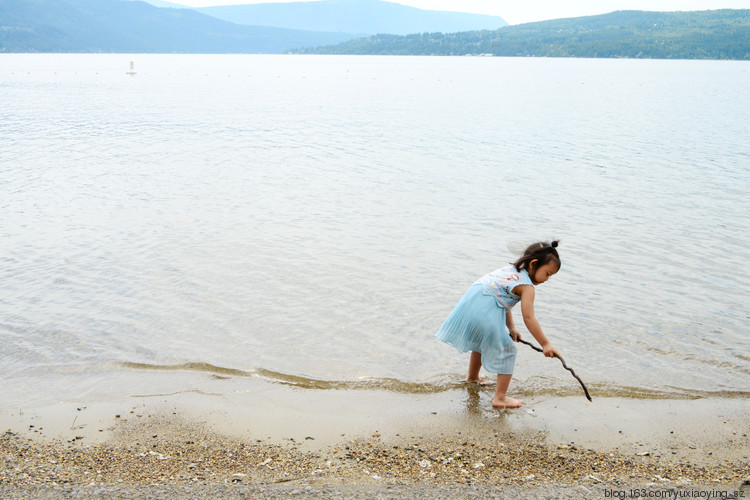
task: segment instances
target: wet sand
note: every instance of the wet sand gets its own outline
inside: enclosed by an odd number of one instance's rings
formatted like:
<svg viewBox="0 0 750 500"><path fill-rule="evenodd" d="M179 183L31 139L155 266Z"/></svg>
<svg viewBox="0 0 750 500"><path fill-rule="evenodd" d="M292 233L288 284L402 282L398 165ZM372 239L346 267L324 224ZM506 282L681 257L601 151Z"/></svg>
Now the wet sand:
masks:
<svg viewBox="0 0 750 500"><path fill-rule="evenodd" d="M492 410L489 405L493 389L471 387L434 394L401 394L373 391L310 391L272 385L234 396L187 393L77 405L65 403L44 408L4 410L0 414L2 467L0 493L4 497L117 496L268 497L304 494L311 496L351 498L398 497L417 494L431 498L495 496L585 498L633 488L737 491L750 479L749 442L750 416L748 399L643 400L620 398L595 398L591 404L582 397L527 398L525 407L517 410Z"/></svg>

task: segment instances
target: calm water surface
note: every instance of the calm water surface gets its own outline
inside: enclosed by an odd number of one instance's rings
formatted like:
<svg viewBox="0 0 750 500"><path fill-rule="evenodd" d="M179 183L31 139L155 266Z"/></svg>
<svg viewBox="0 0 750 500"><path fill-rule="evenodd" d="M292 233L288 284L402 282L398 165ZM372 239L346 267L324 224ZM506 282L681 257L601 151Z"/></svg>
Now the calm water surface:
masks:
<svg viewBox="0 0 750 500"><path fill-rule="evenodd" d="M622 394L643 397L735 395L748 398L750 293L750 62L402 57L115 55L4 55L0 55L0 395L4 407L194 390L221 394L254 377L310 388L376 388L412 392L445 390L461 381L468 360L432 336L472 281L515 258L509 249L540 239L561 238L562 271L538 289L536 310L547 335L597 395ZM520 345L514 387L525 393L579 393L567 371ZM126 75L129 60L135 60L136 75Z"/></svg>

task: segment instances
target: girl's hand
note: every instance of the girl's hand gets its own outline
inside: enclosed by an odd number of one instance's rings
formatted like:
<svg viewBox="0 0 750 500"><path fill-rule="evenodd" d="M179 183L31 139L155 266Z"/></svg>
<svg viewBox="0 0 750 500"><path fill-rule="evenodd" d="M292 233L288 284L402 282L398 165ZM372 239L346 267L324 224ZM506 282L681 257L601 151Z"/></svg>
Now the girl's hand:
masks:
<svg viewBox="0 0 750 500"><path fill-rule="evenodd" d="M521 335L516 328L512 328L508 330L513 341L518 342L519 342L521 338Z"/></svg>
<svg viewBox="0 0 750 500"><path fill-rule="evenodd" d="M561 354L550 344L552 343L547 343L543 348L543 352L544 356L549 357L561 357Z"/></svg>

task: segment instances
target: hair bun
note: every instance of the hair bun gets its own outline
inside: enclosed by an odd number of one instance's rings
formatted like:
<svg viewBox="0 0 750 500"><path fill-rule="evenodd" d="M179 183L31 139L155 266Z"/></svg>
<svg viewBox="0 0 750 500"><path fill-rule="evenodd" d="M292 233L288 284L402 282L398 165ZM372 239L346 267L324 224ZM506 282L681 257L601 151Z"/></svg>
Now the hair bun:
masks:
<svg viewBox="0 0 750 500"><path fill-rule="evenodd" d="M555 248L558 246L559 242L558 240L555 240L550 243L550 247Z"/></svg>

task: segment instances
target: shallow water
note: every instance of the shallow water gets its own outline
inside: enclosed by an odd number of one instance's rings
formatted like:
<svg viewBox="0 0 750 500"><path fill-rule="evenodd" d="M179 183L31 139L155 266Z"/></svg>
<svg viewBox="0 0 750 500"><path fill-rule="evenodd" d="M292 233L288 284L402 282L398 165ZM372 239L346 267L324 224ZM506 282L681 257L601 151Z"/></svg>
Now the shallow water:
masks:
<svg viewBox="0 0 750 500"><path fill-rule="evenodd" d="M0 397L7 407L77 400L105 400L126 395L195 391L216 394L239 389L225 380L255 377L304 389L385 389L400 392L432 392L450 389L462 380L468 360L432 336L468 286L477 278L515 258L508 248L541 239L561 238L562 271L538 289L536 311L547 335L596 396L655 397L746 396L750 362L748 337L750 192L750 62L493 58L125 55L1 55L0 60L0 276ZM560 364L520 345L513 388L525 394L574 394L581 389ZM135 60L136 75L126 75L129 60Z"/></svg>

